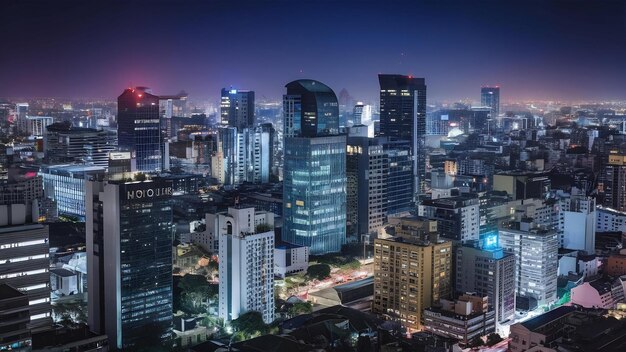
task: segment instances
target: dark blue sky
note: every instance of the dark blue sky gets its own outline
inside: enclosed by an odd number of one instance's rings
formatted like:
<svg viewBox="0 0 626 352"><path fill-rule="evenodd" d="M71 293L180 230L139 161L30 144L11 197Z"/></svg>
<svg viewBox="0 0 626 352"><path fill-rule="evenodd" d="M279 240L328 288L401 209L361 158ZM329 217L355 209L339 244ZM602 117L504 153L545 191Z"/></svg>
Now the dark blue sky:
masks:
<svg viewBox="0 0 626 352"><path fill-rule="evenodd" d="M425 77L429 88L429 101L447 99L478 98L481 84L500 84L504 99L626 99L626 1L378 1L79 1L27 1L5 0L0 2L0 96L115 97L128 85L149 85L157 93L174 93L185 88L193 98L217 97L222 86L257 90L257 97L280 98L287 82L300 78L319 79L338 92L344 87L357 99L377 99L377 73L402 73Z"/></svg>

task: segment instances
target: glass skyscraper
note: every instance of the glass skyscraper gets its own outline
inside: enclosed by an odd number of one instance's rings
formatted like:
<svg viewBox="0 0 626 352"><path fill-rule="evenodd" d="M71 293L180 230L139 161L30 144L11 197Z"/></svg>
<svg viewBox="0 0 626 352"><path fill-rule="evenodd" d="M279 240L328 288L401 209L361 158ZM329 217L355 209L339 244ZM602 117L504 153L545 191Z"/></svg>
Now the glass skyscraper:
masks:
<svg viewBox="0 0 626 352"><path fill-rule="evenodd" d="M129 151L133 153L136 160L137 171L148 172L160 171L163 167L161 124L160 125L159 97L154 95L150 94L149 89L142 87L137 87L133 89L127 88L118 98L118 114L117 118L118 126L118 145L121 151Z"/></svg>
<svg viewBox="0 0 626 352"><path fill-rule="evenodd" d="M425 151L426 119L426 90L425 79L409 76L390 74L379 74L380 94L380 130L379 135L412 141L412 153L414 157L413 168L415 193L420 193L424 188L426 173Z"/></svg>
<svg viewBox="0 0 626 352"><path fill-rule="evenodd" d="M171 181L159 179L145 182L87 182L86 222L88 263L89 325L94 332L108 335L110 343L121 350L149 344L166 345L172 335L172 249L173 237L171 197L173 190Z"/></svg>
<svg viewBox="0 0 626 352"><path fill-rule="evenodd" d="M346 136L338 135L339 129L338 101L335 94L329 87L320 82L311 80L299 80L287 84L287 94L283 97L285 146L284 150L284 201L283 208L284 222L282 239L288 242L310 247L310 253L315 255L340 251L346 237Z"/></svg>
<svg viewBox="0 0 626 352"><path fill-rule="evenodd" d="M493 87L485 86L481 88L481 105L485 106L490 108L491 118L496 118L499 114L500 87L498 86Z"/></svg>
<svg viewBox="0 0 626 352"><path fill-rule="evenodd" d="M247 91L232 89L224 89L221 90L221 100L220 104L221 122L224 125L237 128L240 132L246 128L252 128L254 124L255 95L254 91Z"/></svg>

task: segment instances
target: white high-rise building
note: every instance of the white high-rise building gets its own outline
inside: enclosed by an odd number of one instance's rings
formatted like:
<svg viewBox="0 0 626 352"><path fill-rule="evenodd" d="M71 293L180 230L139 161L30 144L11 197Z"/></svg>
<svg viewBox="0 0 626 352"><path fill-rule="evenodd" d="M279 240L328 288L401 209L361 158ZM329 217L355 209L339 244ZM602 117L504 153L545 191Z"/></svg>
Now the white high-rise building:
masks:
<svg viewBox="0 0 626 352"><path fill-rule="evenodd" d="M264 322L271 323L274 319L274 221L274 214L267 212L255 212L255 208L229 208L227 213L216 214L211 225L207 219L207 230L212 226L219 239L219 317L227 321L236 319L245 312L256 311L262 314Z"/></svg>
<svg viewBox="0 0 626 352"><path fill-rule="evenodd" d="M270 132L259 127L242 130L238 132L236 128L232 127L219 129L218 138L218 150L212 161L212 175L222 184L231 185L240 184L244 182L259 183L268 183L270 174L272 149Z"/></svg>
<svg viewBox="0 0 626 352"><path fill-rule="evenodd" d="M559 238L555 231L538 227L527 218L519 222L506 223L499 231L499 239L500 245L505 251L513 253L516 258L516 268L515 272L517 283L517 296L533 298L537 300L537 305L546 305L557 299L558 256Z"/></svg>
<svg viewBox="0 0 626 352"><path fill-rule="evenodd" d="M565 196L559 200L558 229L560 237L560 247L575 250L583 250L590 254L595 253L596 218L595 203L595 198L578 195L572 195L571 197Z"/></svg>

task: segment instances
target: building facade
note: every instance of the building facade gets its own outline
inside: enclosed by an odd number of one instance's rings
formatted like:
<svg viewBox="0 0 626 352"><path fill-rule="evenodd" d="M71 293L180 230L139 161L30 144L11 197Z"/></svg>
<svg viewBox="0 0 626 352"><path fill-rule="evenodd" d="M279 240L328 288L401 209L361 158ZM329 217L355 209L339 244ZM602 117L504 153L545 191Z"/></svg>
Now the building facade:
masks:
<svg viewBox="0 0 626 352"><path fill-rule="evenodd" d="M421 192L424 188L426 177L425 137L426 133L426 90L425 79L408 76L389 74L379 74L380 94L380 136L387 136L412 141L411 151L414 156L413 162L414 188L415 192Z"/></svg>
<svg viewBox="0 0 626 352"><path fill-rule="evenodd" d="M109 154L115 150L114 141L109 131L95 129L75 127L68 122L59 122L47 126L44 143L45 155L45 159L50 166L56 164L79 163L86 165L93 165L107 168L108 164Z"/></svg>
<svg viewBox="0 0 626 352"><path fill-rule="evenodd" d="M445 198L426 200L422 201L418 208L418 215L437 221L439 233L444 237L457 241L465 242L479 240L480 226L479 199L475 196L471 195L464 195Z"/></svg>
<svg viewBox="0 0 626 352"><path fill-rule="evenodd" d="M273 214L265 212L256 213L254 208L229 208L227 213L217 215L219 223L226 226L218 229L219 251L219 317L227 321L236 319L245 312L255 311L261 314L265 323L270 324L274 319L274 245Z"/></svg>
<svg viewBox="0 0 626 352"><path fill-rule="evenodd" d="M284 220L282 239L287 242L309 247L311 254L317 255L327 253L339 252L346 239L346 137L338 134L338 105L335 93L327 86L320 82L311 80L299 80L287 84L287 94L283 97L285 146L283 182L283 214Z"/></svg>
<svg viewBox="0 0 626 352"><path fill-rule="evenodd" d="M108 182L87 181L86 217L89 319L89 326L94 332L107 335L111 345L120 350L148 344L167 345L171 339L173 314L172 287L172 265L173 221L170 200L173 192L171 181L161 180L149 180L141 182Z"/></svg>
<svg viewBox="0 0 626 352"><path fill-rule="evenodd" d="M481 89L481 105L490 108L491 118L497 118L500 113L500 86L491 87L487 86L483 86Z"/></svg>
<svg viewBox="0 0 626 352"><path fill-rule="evenodd" d="M150 90L144 87L127 88L118 98L118 114L117 118L118 126L118 146L121 151L130 151L136 160L136 165L137 171L146 172L153 172L163 170L164 162L163 145L163 140L161 132L161 123L159 105L159 97L150 93Z"/></svg>
<svg viewBox="0 0 626 352"><path fill-rule="evenodd" d="M254 125L255 95L254 91L248 91L233 89L229 89L223 88L221 91L220 113L221 119L221 124L237 128L237 130L241 131L246 128L252 128Z"/></svg>

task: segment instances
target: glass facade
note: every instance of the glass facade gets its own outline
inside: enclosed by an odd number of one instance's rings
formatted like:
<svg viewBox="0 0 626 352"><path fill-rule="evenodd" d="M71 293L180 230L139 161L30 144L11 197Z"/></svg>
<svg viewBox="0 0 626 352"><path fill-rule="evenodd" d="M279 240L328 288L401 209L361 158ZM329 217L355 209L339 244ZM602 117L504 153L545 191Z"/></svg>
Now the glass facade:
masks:
<svg viewBox="0 0 626 352"><path fill-rule="evenodd" d="M104 167L92 166L59 165L42 168L41 174L43 181L44 193L46 197L55 201L57 206L58 215L67 215L77 217L79 221L85 221L85 180L92 177L103 178L105 171Z"/></svg>
<svg viewBox="0 0 626 352"><path fill-rule="evenodd" d="M340 251L346 236L346 136L330 136L314 138L287 138L284 160L284 214L283 240L292 243L310 247L310 253L315 255Z"/></svg>
<svg viewBox="0 0 626 352"><path fill-rule="evenodd" d="M496 118L499 114L499 109L500 87L481 87L481 105L486 106L490 108L491 117Z"/></svg>
<svg viewBox="0 0 626 352"><path fill-rule="evenodd" d="M159 105L159 97L140 89L126 89L123 94L118 97L118 145L121 150L134 152L136 160L137 171L148 172L159 171L163 168L162 161L162 142L160 118Z"/></svg>
<svg viewBox="0 0 626 352"><path fill-rule="evenodd" d="M171 193L171 182L161 181L135 184L125 184L120 186L120 275L120 299L121 339L123 347L135 345L145 340L147 335L146 331L152 330L154 335L150 338L170 339L172 332L172 245L173 241L172 218L172 210L169 200Z"/></svg>

